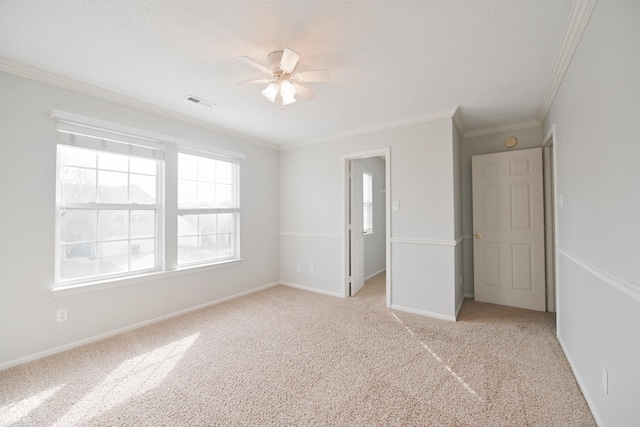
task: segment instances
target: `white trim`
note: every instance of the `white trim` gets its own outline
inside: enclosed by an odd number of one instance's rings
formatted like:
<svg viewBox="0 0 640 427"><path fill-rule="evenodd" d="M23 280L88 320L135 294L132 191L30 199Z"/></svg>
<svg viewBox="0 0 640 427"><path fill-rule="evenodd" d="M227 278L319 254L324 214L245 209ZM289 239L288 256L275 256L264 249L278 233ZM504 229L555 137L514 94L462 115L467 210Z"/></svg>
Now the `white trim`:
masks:
<svg viewBox="0 0 640 427"><path fill-rule="evenodd" d="M231 266L241 263L243 259L236 259L219 262L213 264L184 266L176 270L158 271L149 273L95 281L68 285L69 286L60 285L49 290L54 298L62 297L104 290L137 283L141 283L153 280L159 280L182 275L203 272Z"/></svg>
<svg viewBox="0 0 640 427"><path fill-rule="evenodd" d="M441 240L423 239L401 238L391 238L391 243L400 244L413 244L424 245L447 246L456 246L458 242L455 240Z"/></svg>
<svg viewBox="0 0 640 427"><path fill-rule="evenodd" d="M472 131L468 131L463 135L463 139L467 139L476 137L496 134L504 132L510 132L519 130L523 130L531 128L540 127L542 123L536 120L525 120L527 121L518 122L502 125L478 129Z"/></svg>
<svg viewBox="0 0 640 427"><path fill-rule="evenodd" d="M170 143L192 150L200 151L204 153L217 155L234 159L246 159L246 154L218 148L214 145L210 145L182 139L177 137L156 132L146 130L92 117L70 112L57 109L53 109L50 116L58 122L112 133L116 133L135 138L145 138L160 142L165 144Z"/></svg>
<svg viewBox="0 0 640 427"><path fill-rule="evenodd" d="M597 0L579 0L574 3L558 54L548 81L536 115L536 119L539 123L543 123L555 98L566 72L595 6Z"/></svg>
<svg viewBox="0 0 640 427"><path fill-rule="evenodd" d="M464 298L467 298L474 299L474 294L468 293L464 293Z"/></svg>
<svg viewBox="0 0 640 427"><path fill-rule="evenodd" d="M396 310L425 316L433 318L455 322L456 318L453 316L444 315L442 314L425 311L397 305L393 305L389 308Z"/></svg>
<svg viewBox="0 0 640 427"><path fill-rule="evenodd" d="M586 388L585 384L581 377L580 378L579 372L574 363L568 351L563 339L559 334L557 337L558 341L569 364L573 374L586 401L592 415L597 426L604 426L598 415L596 411L596 407L592 400L587 392L589 388Z"/></svg>
<svg viewBox="0 0 640 427"><path fill-rule="evenodd" d="M465 238L464 235L462 235L458 236L455 240L455 244L457 245L461 243L464 239Z"/></svg>
<svg viewBox="0 0 640 427"><path fill-rule="evenodd" d="M0 57L0 70L15 75L73 91L146 112L211 131L249 143L276 151L280 150L278 145L270 141L261 139L199 119L154 105L128 96L68 77L19 63Z"/></svg>
<svg viewBox="0 0 640 427"><path fill-rule="evenodd" d="M282 144L279 151L286 151L308 146L321 144L351 137L359 136L382 131L392 129L449 118L453 118L455 113L458 109L457 105L456 107L446 109L436 112L407 117L399 119L351 129L336 133L292 143Z"/></svg>
<svg viewBox="0 0 640 427"><path fill-rule="evenodd" d="M555 198L557 193L557 181L555 149L554 141L556 128L554 123L542 141L544 185L545 186L544 197L544 201L545 217L550 216L545 222L544 230L545 236L545 262L546 296L547 304L546 311L555 313L557 310L557 256L555 253L557 234L557 210Z"/></svg>
<svg viewBox="0 0 640 427"><path fill-rule="evenodd" d="M552 124L549 130L545 136L542 143L542 147L552 146L554 139L555 141L556 126L555 124Z"/></svg>
<svg viewBox="0 0 640 427"><path fill-rule="evenodd" d="M170 318L179 316L214 305L274 287L281 283L275 282L235 294L192 307L156 317L152 319L114 330L83 339L67 344L8 361L0 364L0 371L15 366L29 362L78 347L98 341L127 332L147 326Z"/></svg>
<svg viewBox="0 0 640 427"><path fill-rule="evenodd" d="M460 107L457 107L454 112L453 116L453 120L456 127L461 137L465 134L466 130L466 128Z"/></svg>
<svg viewBox="0 0 640 427"><path fill-rule="evenodd" d="M348 219L350 202L349 193L350 189L349 180L349 161L362 158L384 156L385 162L385 219L386 223L385 238L385 264L387 270L385 292L385 303L387 308L390 308L392 303L392 273L391 250L391 197L392 193L391 188L391 147L384 147L382 148L346 154L341 155L341 185L340 189L341 195L341 215L339 219L341 226L342 233L340 237L341 241L342 254L341 261L341 268L343 284L343 297L349 296L350 281L348 272L349 268L349 226Z"/></svg>
<svg viewBox="0 0 640 427"><path fill-rule="evenodd" d="M386 268L384 268L364 278L365 281L371 279L371 278L376 276L381 273L386 271Z"/></svg>
<svg viewBox="0 0 640 427"><path fill-rule="evenodd" d="M364 159L373 157L384 156L387 152L388 148L385 148L379 149L375 149L357 152L345 154L342 155L342 159L345 161L350 160Z"/></svg>
<svg viewBox="0 0 640 427"><path fill-rule="evenodd" d="M135 138L145 138L157 142L161 142L172 141L171 137L161 134L105 120L79 114L57 109L51 111L50 117L58 123L62 123L101 131L107 131L110 133L122 134L126 136L132 136Z"/></svg>
<svg viewBox="0 0 640 427"><path fill-rule="evenodd" d="M288 237L307 238L311 238L332 239L340 239L341 236L337 234L328 234L310 233L288 232L280 232L279 235L281 237Z"/></svg>
<svg viewBox="0 0 640 427"><path fill-rule="evenodd" d="M463 239L467 240L469 239L473 239L473 234L464 234L463 237Z"/></svg>
<svg viewBox="0 0 640 427"><path fill-rule="evenodd" d="M345 296L338 292L329 291L315 288L307 286L282 281L278 283L282 284L281 285L301 290L305 291L312 292L339 298L344 298Z"/></svg>
<svg viewBox="0 0 640 427"><path fill-rule="evenodd" d="M564 248L557 246L556 249L557 253L564 256L588 272L597 277L610 286L639 301L640 301L640 285L629 281L596 265Z"/></svg>

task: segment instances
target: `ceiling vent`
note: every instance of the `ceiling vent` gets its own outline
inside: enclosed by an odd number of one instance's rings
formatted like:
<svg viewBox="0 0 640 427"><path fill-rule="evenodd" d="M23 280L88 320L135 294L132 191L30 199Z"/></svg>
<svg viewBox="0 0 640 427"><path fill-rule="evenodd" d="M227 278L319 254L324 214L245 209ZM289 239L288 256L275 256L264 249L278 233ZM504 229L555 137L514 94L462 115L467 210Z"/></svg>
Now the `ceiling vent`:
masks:
<svg viewBox="0 0 640 427"><path fill-rule="evenodd" d="M186 100L205 107L211 108L214 104L201 98L191 94L190 94L185 97Z"/></svg>

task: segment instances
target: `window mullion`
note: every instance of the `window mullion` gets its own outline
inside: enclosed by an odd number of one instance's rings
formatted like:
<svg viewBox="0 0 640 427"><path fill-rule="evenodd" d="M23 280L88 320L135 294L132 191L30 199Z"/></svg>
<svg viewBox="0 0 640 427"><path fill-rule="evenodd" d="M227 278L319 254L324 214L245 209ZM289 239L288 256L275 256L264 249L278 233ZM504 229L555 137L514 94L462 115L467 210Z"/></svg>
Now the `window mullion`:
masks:
<svg viewBox="0 0 640 427"><path fill-rule="evenodd" d="M85 203L69 202L59 203L59 209L74 209L97 210L158 210L162 206L159 204L134 204L105 203L89 202Z"/></svg>
<svg viewBox="0 0 640 427"><path fill-rule="evenodd" d="M178 263L178 177L178 147L174 144L169 144L166 148L163 174L164 180L162 203L163 205L162 213L163 217L159 224L164 229L163 238L164 258L165 270L171 271L177 269Z"/></svg>

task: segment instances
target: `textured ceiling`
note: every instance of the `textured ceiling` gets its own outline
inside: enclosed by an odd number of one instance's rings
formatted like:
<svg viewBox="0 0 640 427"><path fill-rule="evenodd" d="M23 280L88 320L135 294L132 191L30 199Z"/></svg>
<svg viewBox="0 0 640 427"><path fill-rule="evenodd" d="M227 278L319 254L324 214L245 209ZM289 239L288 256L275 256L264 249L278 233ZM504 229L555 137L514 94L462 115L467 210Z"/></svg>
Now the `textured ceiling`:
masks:
<svg viewBox="0 0 640 427"><path fill-rule="evenodd" d="M459 106L468 131L534 120L569 22L573 0L220 0L29 0L0 0L0 57L77 80L269 142L280 144L295 144L361 128L433 114ZM327 69L331 72L330 82L307 84L318 96L312 101L299 100L281 111L278 104L268 103L260 93L262 86L237 85L237 81L263 77L261 72L236 59L243 54L265 64L267 53L286 47L296 50L301 56L298 70ZM213 108L198 106L183 99L190 93L216 104Z"/></svg>

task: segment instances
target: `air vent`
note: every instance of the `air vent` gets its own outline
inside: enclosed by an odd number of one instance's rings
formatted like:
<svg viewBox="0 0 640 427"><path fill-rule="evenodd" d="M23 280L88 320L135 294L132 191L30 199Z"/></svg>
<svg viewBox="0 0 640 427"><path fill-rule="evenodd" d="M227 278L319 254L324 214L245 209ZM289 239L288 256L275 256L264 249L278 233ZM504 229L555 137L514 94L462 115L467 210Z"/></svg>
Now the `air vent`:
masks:
<svg viewBox="0 0 640 427"><path fill-rule="evenodd" d="M214 104L201 98L191 94L190 94L185 97L186 100L205 107L211 108Z"/></svg>

